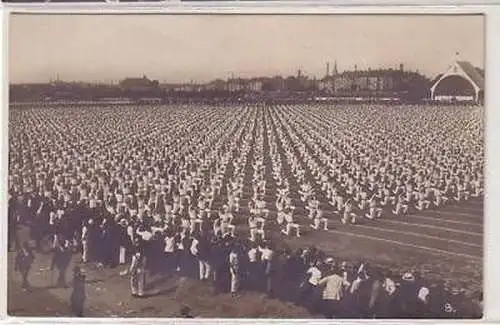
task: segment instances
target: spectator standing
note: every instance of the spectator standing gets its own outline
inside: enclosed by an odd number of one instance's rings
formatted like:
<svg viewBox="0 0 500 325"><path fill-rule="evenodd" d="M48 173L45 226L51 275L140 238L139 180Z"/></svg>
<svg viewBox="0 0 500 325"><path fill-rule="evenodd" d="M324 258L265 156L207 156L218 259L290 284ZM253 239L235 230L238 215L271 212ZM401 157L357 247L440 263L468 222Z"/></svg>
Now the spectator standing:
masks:
<svg viewBox="0 0 500 325"><path fill-rule="evenodd" d="M82 235L81 239L82 249L82 255L81 259L83 263L85 263L89 262L90 258L90 241L93 234L92 234L94 230L93 227L93 221L94 220L90 219L84 223L82 227Z"/></svg>
<svg viewBox="0 0 500 325"><path fill-rule="evenodd" d="M210 273L210 266L208 262L209 252L208 242L204 239L206 238L198 233L193 236L193 240L192 240L190 249L191 253L195 258L197 262L198 266L199 276L199 280L204 281L209 279Z"/></svg>
<svg viewBox="0 0 500 325"><path fill-rule="evenodd" d="M384 314L387 309L387 301L385 295L383 277L379 269L377 268L372 271L371 283L370 294L368 305L369 317L374 318L379 317Z"/></svg>
<svg viewBox="0 0 500 325"><path fill-rule="evenodd" d="M416 280L415 276L410 272L406 272L401 278L400 287L400 309L401 317L409 318L418 317L416 313L418 309L418 293L419 289Z"/></svg>
<svg viewBox="0 0 500 325"><path fill-rule="evenodd" d="M265 282L265 291L269 297L274 297L273 284L273 279L275 271L274 259L275 257L274 251L271 249L271 245L265 242L264 247L261 251L262 255L263 271Z"/></svg>
<svg viewBox="0 0 500 325"><path fill-rule="evenodd" d="M135 250L130 266L129 270L130 278L130 287L131 293L133 297L144 297L146 270L146 259L144 249L144 245L139 238L134 238L134 250Z"/></svg>
<svg viewBox="0 0 500 325"><path fill-rule="evenodd" d="M218 294L218 293L222 292L223 281L224 275L225 258L224 249L223 245L224 245L222 238L217 236L212 237L211 245L210 254L213 266L213 288L214 294Z"/></svg>
<svg viewBox="0 0 500 325"><path fill-rule="evenodd" d="M54 252L52 261L51 266L51 270L57 269L58 273L57 282L56 286L65 288L68 286L66 280L66 273L70 263L72 253L70 247L70 243L65 237L59 236L56 247L54 248Z"/></svg>
<svg viewBox="0 0 500 325"><path fill-rule="evenodd" d="M130 251L132 244L130 238L127 234L127 229L128 223L126 219L125 218L121 218L118 224L119 247L119 259L118 263L121 265L125 264L128 260L128 256L130 255Z"/></svg>
<svg viewBox="0 0 500 325"><path fill-rule="evenodd" d="M177 244L176 240L177 236L176 236L175 232L170 229L166 229L165 233L164 244L165 266L167 273L169 273L177 269L178 264L177 257L178 252L176 248Z"/></svg>
<svg viewBox="0 0 500 325"><path fill-rule="evenodd" d="M248 289L253 290L257 289L259 281L258 281L262 272L260 272L260 258L261 253L258 249L258 245L253 242L250 244L250 248L247 253L248 258L248 262L246 268L246 285Z"/></svg>
<svg viewBox="0 0 500 325"><path fill-rule="evenodd" d="M314 299L313 299L316 295L319 283L322 277L322 273L318 267L318 261L316 260L311 263L309 268L306 272L306 279L302 283L300 287L299 302L302 303L310 304L314 305Z"/></svg>
<svg viewBox="0 0 500 325"><path fill-rule="evenodd" d="M338 267L334 267L330 272L330 274L324 277L319 281L318 286L323 287L322 300L322 309L324 314L326 318L332 318L338 315L339 311L340 302L344 295L344 291L348 285L346 281L342 276L341 271Z"/></svg>
<svg viewBox="0 0 500 325"><path fill-rule="evenodd" d="M29 273L35 258L27 242L24 242L18 250L15 261L15 271L19 271L21 275L22 279L22 289L27 290L30 286L28 279Z"/></svg>
<svg viewBox="0 0 500 325"><path fill-rule="evenodd" d="M240 281L240 264L238 251L237 247L233 247L229 255L229 264L231 279L231 286L230 290L233 297L237 295L239 289Z"/></svg>
<svg viewBox="0 0 500 325"><path fill-rule="evenodd" d="M85 275L81 271L81 269L76 265L73 270L73 290L70 299L71 308L75 316L80 317L84 317L84 303L86 298L85 285Z"/></svg>

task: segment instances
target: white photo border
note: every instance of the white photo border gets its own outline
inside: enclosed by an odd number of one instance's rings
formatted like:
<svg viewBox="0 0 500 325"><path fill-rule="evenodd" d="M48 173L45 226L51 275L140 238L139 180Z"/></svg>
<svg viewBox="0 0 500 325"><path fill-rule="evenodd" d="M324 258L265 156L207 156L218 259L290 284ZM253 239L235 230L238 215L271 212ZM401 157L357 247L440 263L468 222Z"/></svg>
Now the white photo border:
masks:
<svg viewBox="0 0 500 325"><path fill-rule="evenodd" d="M350 1L282 2L225 2L181 3L173 0L161 3L113 4L102 3L86 4L55 3L51 4L2 4L0 18L0 43L4 46L0 70L3 77L0 101L3 105L0 115L0 123L3 127L0 145L0 207L0 291L0 322L7 324L55 324L72 322L86 324L98 323L107 324L119 323L142 324L253 324L259 323L288 324L321 324L358 323L403 324L424 323L435 324L435 320L344 320L244 319L194 319L142 318L91 318L85 319L65 318L7 317L7 252L7 210L8 130L8 18L11 13L40 13L127 14L155 13L161 14L352 14L485 14L485 47L486 95L485 99L486 115L486 187L485 204L483 278L485 297L484 320L472 321L442 320L441 324L471 324L485 322L500 323L500 265L494 258L500 254L500 218L494 214L500 210L500 90L496 90L500 81L500 1L483 1L483 5L470 5L475 1L462 1L456 6L449 5L453 1L439 1L440 6L428 6L438 1L423 1L420 6L416 5L408 6L411 1L399 1L400 6L396 6L394 1L377 1L381 6L373 5L372 0L370 6L347 6ZM368 1L355 1L359 4L366 4Z"/></svg>

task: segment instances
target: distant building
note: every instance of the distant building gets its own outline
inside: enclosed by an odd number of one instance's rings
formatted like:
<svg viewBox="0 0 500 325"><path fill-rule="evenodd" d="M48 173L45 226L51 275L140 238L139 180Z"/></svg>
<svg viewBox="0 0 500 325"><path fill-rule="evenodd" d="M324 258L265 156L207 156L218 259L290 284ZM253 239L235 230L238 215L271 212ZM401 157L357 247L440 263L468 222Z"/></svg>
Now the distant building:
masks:
<svg viewBox="0 0 500 325"><path fill-rule="evenodd" d="M250 91L255 92L261 92L263 88L263 82L262 80L258 78L254 78L249 81L248 87Z"/></svg>
<svg viewBox="0 0 500 325"><path fill-rule="evenodd" d="M227 90L230 92L238 92L246 90L247 85L247 81L241 78L232 78L227 81Z"/></svg>
<svg viewBox="0 0 500 325"><path fill-rule="evenodd" d="M404 71L402 65L397 69L358 70L346 71L325 77L317 82L317 89L322 93L337 96L393 96L399 93L410 91L411 85L418 83L419 85L427 82L425 77L415 72Z"/></svg>
<svg viewBox="0 0 500 325"><path fill-rule="evenodd" d="M159 85L157 81L154 81L149 79L145 76L141 77L143 78L127 78L121 81L120 84L121 88L125 90L134 91L149 91L153 89L158 88Z"/></svg>
<svg viewBox="0 0 500 325"><path fill-rule="evenodd" d="M285 89L285 80L283 77L279 76L273 76L275 77L267 78L263 78L263 86L262 86L264 91L270 91L272 92L277 91L281 91Z"/></svg>
<svg viewBox="0 0 500 325"><path fill-rule="evenodd" d="M212 90L219 91L223 91L227 90L227 86L225 81L220 79L216 79L216 80L210 83L210 89Z"/></svg>
<svg viewBox="0 0 500 325"><path fill-rule="evenodd" d="M326 77L322 79L317 82L318 86L317 87L319 91L328 94L333 94L335 91L335 77L333 76L326 76Z"/></svg>
<svg viewBox="0 0 500 325"><path fill-rule="evenodd" d="M484 75L484 71L475 67L469 62L455 60L449 68L435 79L431 88L431 97L433 100L444 101L472 101L478 103L482 103L484 100L484 88L485 84Z"/></svg>

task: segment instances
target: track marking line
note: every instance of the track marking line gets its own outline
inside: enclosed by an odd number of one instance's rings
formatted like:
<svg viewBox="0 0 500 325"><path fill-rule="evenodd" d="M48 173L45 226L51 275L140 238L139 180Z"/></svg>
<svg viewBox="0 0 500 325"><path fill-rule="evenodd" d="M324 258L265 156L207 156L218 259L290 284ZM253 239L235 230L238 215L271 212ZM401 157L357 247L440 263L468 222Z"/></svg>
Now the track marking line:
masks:
<svg viewBox="0 0 500 325"><path fill-rule="evenodd" d="M447 211L436 211L437 216L438 215L442 214L446 215L450 215L463 216L477 219L482 217L484 213L485 212L478 214L474 214L461 212Z"/></svg>
<svg viewBox="0 0 500 325"><path fill-rule="evenodd" d="M434 229L452 232L470 235L477 236L483 236L483 234L481 233L473 232L462 230L451 228L423 224L406 222L405 221L401 221L382 219L378 219L379 222L384 223L400 224L405 225L418 227Z"/></svg>
<svg viewBox="0 0 500 325"><path fill-rule="evenodd" d="M478 205L475 207L468 205L470 206L463 206L465 207L459 206L444 206L450 208L455 209L458 211L463 210L461 211L479 212L485 209L483 204L480 205Z"/></svg>
<svg viewBox="0 0 500 325"><path fill-rule="evenodd" d="M478 226L482 227L483 226L482 223L474 223L470 222L460 221L449 219L445 219L437 217L426 216L418 215L409 215L405 217L407 218L411 218L429 220L441 221L443 222L456 224L474 226Z"/></svg>
<svg viewBox="0 0 500 325"><path fill-rule="evenodd" d="M376 237L365 235L351 233L343 231L333 230L328 230L328 232L333 233L355 237L373 240L404 246L426 251L430 252L436 255L448 255L467 258L480 261L482 257L475 256L467 254L459 253L452 252L435 248L432 248L424 246L411 244L398 241L392 240Z"/></svg>
<svg viewBox="0 0 500 325"><path fill-rule="evenodd" d="M447 241L445 242L460 244L473 247L477 247L481 248L483 245L476 244L452 239L448 239L441 237L410 232L406 231L401 231L392 229L380 228L375 226L367 225L357 224L356 223L355 228L365 228L383 231L387 232L398 233L404 235L413 236L417 237L430 239L442 241Z"/></svg>

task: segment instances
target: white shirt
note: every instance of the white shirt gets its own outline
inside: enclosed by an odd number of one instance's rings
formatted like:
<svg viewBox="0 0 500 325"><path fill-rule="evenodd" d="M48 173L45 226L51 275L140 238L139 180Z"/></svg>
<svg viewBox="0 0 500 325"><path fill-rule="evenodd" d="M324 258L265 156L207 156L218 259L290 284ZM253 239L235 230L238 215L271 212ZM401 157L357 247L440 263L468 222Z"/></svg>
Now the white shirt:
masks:
<svg viewBox="0 0 500 325"><path fill-rule="evenodd" d="M83 241L87 241L88 239L88 228L85 224L82 228L82 235L81 240Z"/></svg>
<svg viewBox="0 0 500 325"><path fill-rule="evenodd" d="M253 248L248 251L248 257L250 262L256 262L257 260L257 249L255 248Z"/></svg>
<svg viewBox="0 0 500 325"><path fill-rule="evenodd" d="M395 282L391 279L390 278L386 278L383 284L383 286L386 291L389 295L392 295L396 290L396 286Z"/></svg>
<svg viewBox="0 0 500 325"><path fill-rule="evenodd" d="M128 226L127 229L127 234L132 240L134 236L134 228L132 226Z"/></svg>
<svg viewBox="0 0 500 325"><path fill-rule="evenodd" d="M263 248L265 249L261 249L262 256L262 260L264 261L267 260L271 260L273 256L273 251L268 248Z"/></svg>
<svg viewBox="0 0 500 325"><path fill-rule="evenodd" d="M190 226L190 220L188 219L183 219L185 218L181 219L181 227L185 228L189 228Z"/></svg>
<svg viewBox="0 0 500 325"><path fill-rule="evenodd" d="M325 286L322 296L324 300L333 300L338 301L342 299L343 295L343 291L345 287L349 284L341 277L337 275L332 275L324 278L318 283Z"/></svg>
<svg viewBox="0 0 500 325"><path fill-rule="evenodd" d="M249 218L248 221L250 230L251 229L257 228L257 221L258 220L254 219Z"/></svg>
<svg viewBox="0 0 500 325"><path fill-rule="evenodd" d="M237 269L239 264L238 255L237 253L231 252L229 255L229 262L231 267Z"/></svg>
<svg viewBox="0 0 500 325"><path fill-rule="evenodd" d="M175 248L175 237L173 236L171 237L166 237L165 240L165 245L164 252L166 252L170 253L174 252Z"/></svg>
<svg viewBox="0 0 500 325"><path fill-rule="evenodd" d="M322 275L320 270L316 267L310 267L307 272L307 274L310 274L309 283L315 286L317 286L320 280Z"/></svg>
<svg viewBox="0 0 500 325"><path fill-rule="evenodd" d="M54 225L56 221L57 218L58 220L56 213L51 212L50 215L49 223L50 225Z"/></svg>
<svg viewBox="0 0 500 325"><path fill-rule="evenodd" d="M362 279L358 277L358 278L354 280L351 286L350 291L351 294L358 290L360 285L362 281Z"/></svg>
<svg viewBox="0 0 500 325"><path fill-rule="evenodd" d="M198 247L199 241L197 239L193 239L190 249L192 255L197 256L198 254Z"/></svg>

